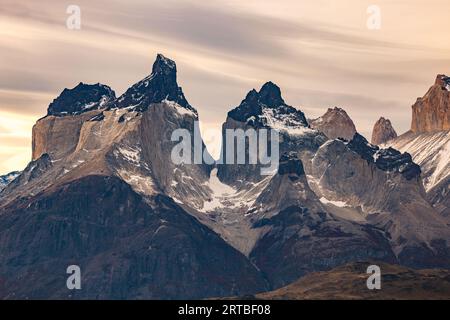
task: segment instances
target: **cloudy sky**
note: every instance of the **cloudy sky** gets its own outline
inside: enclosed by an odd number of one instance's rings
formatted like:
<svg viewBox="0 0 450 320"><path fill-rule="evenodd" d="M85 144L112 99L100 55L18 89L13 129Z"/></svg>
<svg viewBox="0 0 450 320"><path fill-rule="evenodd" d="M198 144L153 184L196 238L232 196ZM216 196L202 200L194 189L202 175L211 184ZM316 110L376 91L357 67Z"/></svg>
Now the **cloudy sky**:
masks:
<svg viewBox="0 0 450 320"><path fill-rule="evenodd" d="M439 73L450 73L450 47L448 22L449 0L313 0L245 0L192 1L150 0L70 0L0 0L0 174L23 168L31 157L31 129L36 120L45 115L47 106L65 87L72 88L79 82L108 84L120 95L132 84L149 74L156 54L161 53L177 61L179 82L189 102L196 107L206 128L219 128L229 110L240 102L248 91L270 80L278 84L287 103L300 108L311 118L322 115L328 107L341 106L348 112L360 132L369 137L374 122L381 116L389 117L400 134L408 130L411 119L410 108L418 96L422 96ZM74 4L81 8L81 30L71 30L66 27L67 7ZM372 5L377 5L381 13L381 28L373 30L366 24L372 13L367 10Z"/></svg>

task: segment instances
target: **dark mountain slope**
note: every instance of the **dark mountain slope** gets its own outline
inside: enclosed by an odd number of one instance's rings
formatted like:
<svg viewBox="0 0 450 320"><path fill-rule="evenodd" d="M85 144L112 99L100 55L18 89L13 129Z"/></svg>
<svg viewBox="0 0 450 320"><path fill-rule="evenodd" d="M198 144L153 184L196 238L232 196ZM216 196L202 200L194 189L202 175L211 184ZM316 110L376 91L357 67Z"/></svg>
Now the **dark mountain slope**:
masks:
<svg viewBox="0 0 450 320"><path fill-rule="evenodd" d="M53 190L48 190L29 201L13 203L0 214L0 298L7 299L27 298L38 299L56 298L97 299L188 299L254 293L265 289L265 283L256 270L243 255L228 245L216 234L186 213L169 198L160 194L146 201L121 180L113 177L89 176ZM82 272L82 290L72 292L66 288L66 268L71 264L80 265Z"/></svg>

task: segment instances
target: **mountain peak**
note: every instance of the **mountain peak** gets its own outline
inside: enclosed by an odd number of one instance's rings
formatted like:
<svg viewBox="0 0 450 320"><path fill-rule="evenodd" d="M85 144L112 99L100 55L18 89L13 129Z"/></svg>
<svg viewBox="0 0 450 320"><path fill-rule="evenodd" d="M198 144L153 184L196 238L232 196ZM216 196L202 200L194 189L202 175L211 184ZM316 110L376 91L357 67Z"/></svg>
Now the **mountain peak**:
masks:
<svg viewBox="0 0 450 320"><path fill-rule="evenodd" d="M444 74L438 74L436 78L435 85L437 85L448 91L450 91L450 77L449 77Z"/></svg>
<svg viewBox="0 0 450 320"><path fill-rule="evenodd" d="M324 133L328 138L332 139L343 138L347 140L351 140L354 136L357 131L355 126L352 120L343 108L335 107L333 108L328 108L327 112L322 116L316 119L311 120L310 123L311 127L320 131Z"/></svg>
<svg viewBox="0 0 450 320"><path fill-rule="evenodd" d="M293 107L286 104L281 95L281 90L277 85L270 81L264 84L259 91L253 89L247 93L245 98L240 105L229 112L228 116L236 121L245 122L254 126L261 127L265 127L270 126L270 123L282 121L288 127L308 127L308 124L303 112Z"/></svg>
<svg viewBox="0 0 450 320"><path fill-rule="evenodd" d="M375 145L379 145L397 137L397 134L393 127L391 121L388 119L383 118L385 117L380 117L380 118L375 124L373 128L372 135L371 143Z"/></svg>
<svg viewBox="0 0 450 320"><path fill-rule="evenodd" d="M450 130L450 77L442 74L436 76L435 83L422 98L418 98L416 102L412 107L412 120L411 131L416 133L421 132L435 132L439 131Z"/></svg>
<svg viewBox="0 0 450 320"><path fill-rule="evenodd" d="M243 103L244 101L250 104L254 105L258 105L259 99L259 93L254 89L252 89L252 90L248 92L244 100L243 99Z"/></svg>
<svg viewBox="0 0 450 320"><path fill-rule="evenodd" d="M330 108L328 108L326 113L324 114L326 115L341 116L350 119L349 115L347 113L343 108L335 106L336 107Z"/></svg>
<svg viewBox="0 0 450 320"><path fill-rule="evenodd" d="M281 95L281 91L279 87L275 84L273 82L269 81L264 84L259 92L259 98L260 102L269 107L277 107L285 104L285 103Z"/></svg>
<svg viewBox="0 0 450 320"><path fill-rule="evenodd" d="M172 101L183 107L196 113L196 110L189 104L184 95L181 87L178 86L177 81L177 70L175 62L161 54L157 54L156 59L153 65L151 75L138 82L131 87L118 99L117 104L119 108L126 108L132 106L135 110L142 111L146 110L152 103L160 103L166 101Z"/></svg>
<svg viewBox="0 0 450 320"><path fill-rule="evenodd" d="M241 102L241 106L244 103L250 104L254 107L252 108L263 107L275 108L286 105L281 95L281 89L277 85L270 81L264 84L259 91L253 89L247 93L246 98Z"/></svg>
<svg viewBox="0 0 450 320"><path fill-rule="evenodd" d="M49 106L47 115L60 116L80 114L91 110L100 109L106 106L107 104L115 99L115 92L108 86L99 83L90 85L80 82L78 85L71 89L65 88L62 92Z"/></svg>
<svg viewBox="0 0 450 320"><path fill-rule="evenodd" d="M173 81L176 81L176 63L172 60L167 58L163 55L161 54L157 54L157 56L152 68L152 75L156 75L157 74L174 77Z"/></svg>

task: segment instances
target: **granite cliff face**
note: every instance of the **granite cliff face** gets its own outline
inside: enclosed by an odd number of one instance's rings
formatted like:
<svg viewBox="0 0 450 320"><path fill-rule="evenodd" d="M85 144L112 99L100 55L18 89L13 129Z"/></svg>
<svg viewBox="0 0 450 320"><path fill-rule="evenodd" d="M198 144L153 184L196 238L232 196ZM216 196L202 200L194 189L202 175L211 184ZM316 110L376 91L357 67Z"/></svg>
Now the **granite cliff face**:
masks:
<svg viewBox="0 0 450 320"><path fill-rule="evenodd" d="M379 145L387 142L397 137L397 134L392 125L390 120L383 117L381 117L375 124L373 128L372 135L371 143L375 145Z"/></svg>
<svg viewBox="0 0 450 320"><path fill-rule="evenodd" d="M8 281L0 286L0 296L4 298L24 297L45 298L151 298L158 299L222 297L226 292L256 292L267 288L267 283L244 256L180 206L188 204L190 209L201 208L213 193L207 184L211 169L210 165L175 164L171 159L171 152L178 142L171 139L172 133L177 129L187 130L193 138L197 128L198 113L184 99L173 101L181 96L171 96L176 85L176 67L173 61L158 55L151 76L131 87L143 90L129 96L143 102L137 106L134 99L129 107L122 105L127 98L114 100L98 109L76 109L83 104L67 99L58 104L60 113L57 117L51 113L38 121L33 131L34 159L27 167L0 195L2 229L0 233L0 251L9 253L0 258L2 280L6 274ZM77 296L71 295L58 275L63 274L67 263L81 265L86 274L85 290ZM34 284L32 288L21 287L21 279L28 279ZM207 153L202 140L197 147L193 141L191 152L199 147L202 153ZM244 268L254 275L241 277ZM64 90L64 96L79 89ZM213 264L228 270L214 270ZM228 279L226 275L229 271L235 275Z"/></svg>
<svg viewBox="0 0 450 320"><path fill-rule="evenodd" d="M132 86L124 95L104 105L102 109L74 109L72 99L66 99L58 104L63 115L55 116L50 114L37 122L33 129L33 160L37 160L43 155L48 155L54 168L47 172L39 183L23 185L21 191L24 195L30 192L35 194L58 181L66 181L91 174L114 175L133 185L140 192L150 194L161 192L180 198L190 199L200 207L210 191L202 185L208 178L212 166L204 165L193 166L175 165L171 159L171 152L177 141L172 141L171 135L177 128L189 131L192 137L199 131L197 111L188 103L177 84L175 62L159 54L153 65L152 74ZM201 153L207 154L203 141L198 147L192 138L192 152L199 147ZM72 93L77 97L79 89L63 90L62 97ZM198 183L192 184L181 183L185 177L191 177ZM72 114L68 115L66 110L71 110ZM131 105L126 105L127 100Z"/></svg>
<svg viewBox="0 0 450 320"><path fill-rule="evenodd" d="M381 260L398 262L415 267L432 266L448 266L450 254L447 242L450 238L450 232L445 220L428 204L422 184L420 167L414 163L410 155L391 148L382 148L368 143L365 138L356 133L349 141L345 139L329 139L319 130L287 121L264 121L264 106L254 102L252 109L245 99L240 106L230 112L223 128L257 129L266 128L280 129L280 152L293 152L301 162L297 175L281 174L293 171L295 158L286 162L282 157L279 171L273 178L260 176L258 166L244 165L219 165L219 178L222 183L233 185L243 195L256 188L260 194L246 213L253 224L252 232L257 231L261 233L250 252L250 256L262 270L271 275L278 274L271 279L278 286L301 274L353 260L364 259L364 256L377 256ZM322 227L334 229L336 236L343 230L345 235L352 239L348 244L336 237L333 260L325 253L330 243L326 243L317 250L307 251L316 258L309 264L309 256L302 252L302 246L309 241L320 242L319 236ZM345 251L352 245L356 245L361 240L367 247L353 247L353 251ZM269 247L278 248L272 254L265 255ZM251 91L247 97L257 97L258 91ZM296 254L287 254L294 247ZM284 234L284 227L289 231L289 235ZM329 113L341 113L339 109ZM309 238L303 238L302 234L307 234ZM415 199L408 203L406 199ZM384 233L380 239L379 232ZM292 218L294 225L289 224ZM286 253L282 248L286 245ZM287 270L297 270L291 273Z"/></svg>
<svg viewBox="0 0 450 320"><path fill-rule="evenodd" d="M397 261L387 239L383 237L381 230L368 225L363 225L344 219L333 214L326 208L315 193L310 188L301 162L294 153L282 155L278 172L272 178L256 200L249 213L253 223L253 228L260 231L261 235L250 254L250 258L266 276L274 287L279 287L285 285L314 270L326 270L330 267L340 265L348 261L363 260L369 257L377 257L377 259L391 262Z"/></svg>
<svg viewBox="0 0 450 320"><path fill-rule="evenodd" d="M326 113L322 116L316 119L311 120L310 123L311 127L320 131L324 133L329 139L333 139L342 138L347 140L351 140L357 131L355 126L352 120L348 115L344 109L336 107L334 108L329 108Z"/></svg>
<svg viewBox="0 0 450 320"><path fill-rule="evenodd" d="M450 130L445 131L417 133L409 131L386 143L386 144L403 152L407 152L411 154L415 162L420 165L422 172L423 183L427 193L427 197L432 205L443 215L449 217L450 215Z"/></svg>
<svg viewBox="0 0 450 320"><path fill-rule="evenodd" d="M407 152L411 154L415 162L421 166L424 186L427 193L427 197L429 201L437 211L446 217L450 217L450 125L450 110L449 106L450 100L450 78L443 75L438 75L435 83L428 91L422 99L420 97L412 109L412 125L411 130L390 141L386 142L385 146L391 146L403 152Z"/></svg>
<svg viewBox="0 0 450 320"><path fill-rule="evenodd" d="M445 130L450 130L450 77L443 75L438 75L434 84L422 98L418 98L416 102L412 107L412 113L413 111L412 120L411 131L415 133L435 132Z"/></svg>
<svg viewBox="0 0 450 320"><path fill-rule="evenodd" d="M321 146L313 158L310 181L312 189L317 195L338 206L354 210L359 208L359 214L349 215L349 212L341 211L347 217L354 220L362 216L366 222L383 230L387 235L392 249L400 263L414 267L430 267L429 262L436 266L447 266L450 262L450 252L447 242L450 236L450 231L446 221L430 204L427 200L420 176L420 168L412 160L409 154L403 154L393 149L381 149L368 143L362 136L356 135L354 139L349 142L337 140L330 141Z"/></svg>
<svg viewBox="0 0 450 320"><path fill-rule="evenodd" d="M55 160L61 159L69 155L75 151L77 144L79 140L82 127L85 122L101 113L99 110L87 110L75 116L59 116L49 115L37 121L32 130L32 160L36 160L44 154L48 154Z"/></svg>

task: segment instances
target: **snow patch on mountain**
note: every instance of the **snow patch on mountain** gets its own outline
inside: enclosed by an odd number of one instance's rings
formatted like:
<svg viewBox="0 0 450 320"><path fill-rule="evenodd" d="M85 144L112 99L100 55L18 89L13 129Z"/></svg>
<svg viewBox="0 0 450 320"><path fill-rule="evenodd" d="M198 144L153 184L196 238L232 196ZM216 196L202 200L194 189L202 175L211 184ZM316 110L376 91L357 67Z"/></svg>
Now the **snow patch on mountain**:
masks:
<svg viewBox="0 0 450 320"><path fill-rule="evenodd" d="M197 117L196 113L189 109L183 107L177 103L177 102L165 99L161 102L172 108L181 116L187 115L193 117Z"/></svg>
<svg viewBox="0 0 450 320"><path fill-rule="evenodd" d="M271 128L279 131L286 132L291 135L301 136L315 131L305 126L303 122L299 121L297 116L293 113L288 114L282 113L277 112L277 108L265 108L265 106L262 110L262 115L259 116L260 119L264 119L266 124Z"/></svg>
<svg viewBox="0 0 450 320"><path fill-rule="evenodd" d="M330 204L334 205L338 207L346 207L348 206L346 202L342 201L335 201L329 200L324 197L322 197L318 200L324 204Z"/></svg>
<svg viewBox="0 0 450 320"><path fill-rule="evenodd" d="M100 83L89 85L80 82L77 86L71 89L64 89L60 95L49 105L47 114L55 116L77 115L91 110L104 108L115 100L115 92L109 87Z"/></svg>
<svg viewBox="0 0 450 320"><path fill-rule="evenodd" d="M128 146L129 147L119 147L117 150L125 159L131 163L132 163L139 167L141 159L140 155L141 149L138 147L133 148Z"/></svg>
<svg viewBox="0 0 450 320"><path fill-rule="evenodd" d="M220 181L217 175L217 167L211 171L210 180L205 183L204 186L211 190L211 193L209 201L205 201L202 208L197 209L201 212L208 213L220 209L225 209L229 213L245 212L252 207L262 189L266 187L272 177L270 175L257 183L248 183L242 189L237 189Z"/></svg>
<svg viewBox="0 0 450 320"><path fill-rule="evenodd" d="M421 167L423 172L422 176L424 182L424 186L427 191L431 189L450 174L450 131L440 131L442 132L416 134L409 132L395 139L387 144L387 145L397 149L402 152L407 152L411 154L415 163L419 164Z"/></svg>
<svg viewBox="0 0 450 320"><path fill-rule="evenodd" d="M441 79L442 79L445 85L445 89L448 91L450 91L450 77L443 75L442 75Z"/></svg>
<svg viewBox="0 0 450 320"><path fill-rule="evenodd" d="M15 171L13 172L12 172L2 176L0 176L0 191L4 189L4 188L21 174L21 172Z"/></svg>
<svg viewBox="0 0 450 320"><path fill-rule="evenodd" d="M126 182L137 192L147 196L150 195L155 194L157 189L153 180L149 175L142 174L138 172L133 172L122 169L118 170L118 175Z"/></svg>
<svg viewBox="0 0 450 320"><path fill-rule="evenodd" d="M209 201L204 202L203 208L200 210L203 212L208 212L216 209L223 206L222 201L226 199L226 197L236 194L237 190L228 185L221 182L217 176L217 168L211 170L210 179L205 185L212 191L211 198Z"/></svg>

